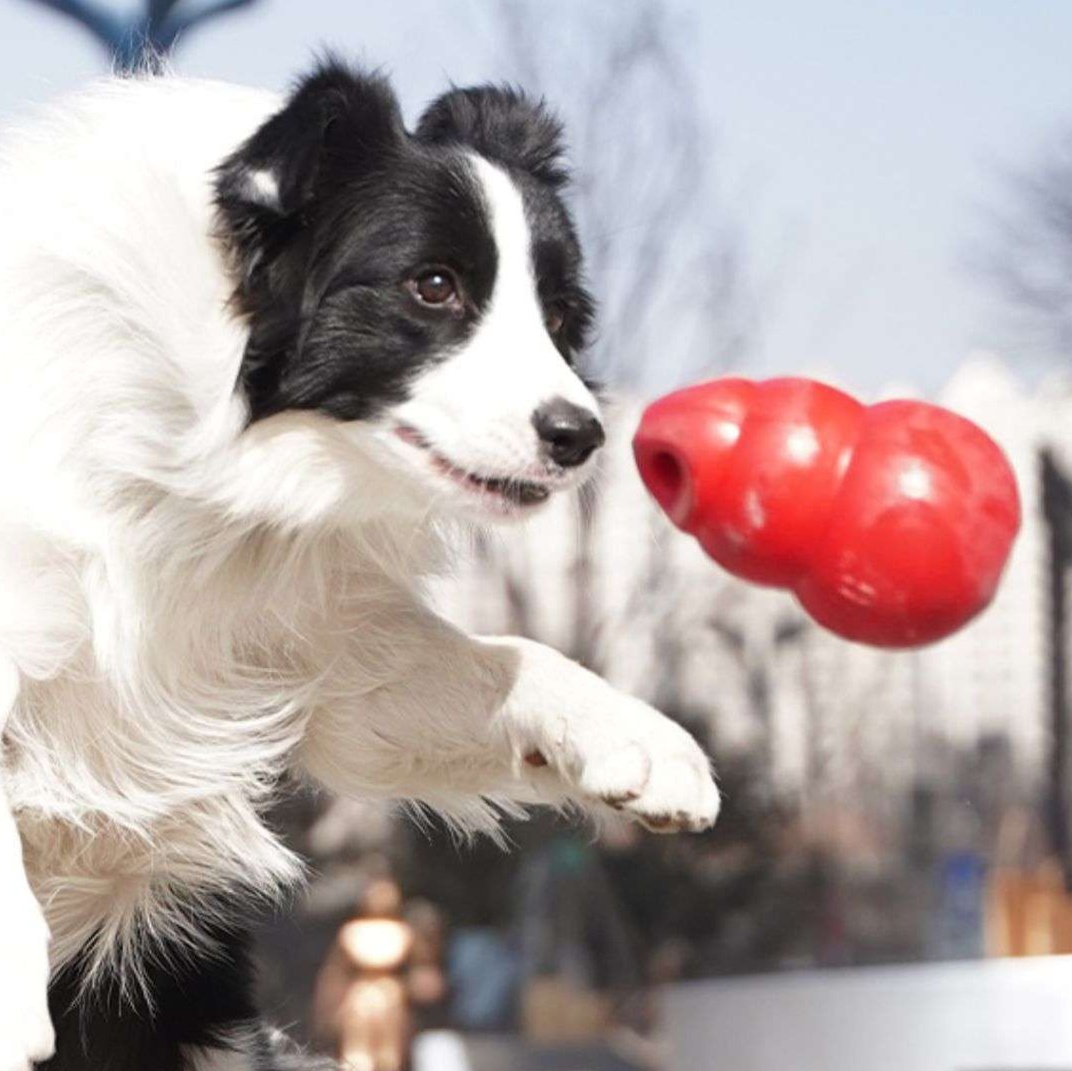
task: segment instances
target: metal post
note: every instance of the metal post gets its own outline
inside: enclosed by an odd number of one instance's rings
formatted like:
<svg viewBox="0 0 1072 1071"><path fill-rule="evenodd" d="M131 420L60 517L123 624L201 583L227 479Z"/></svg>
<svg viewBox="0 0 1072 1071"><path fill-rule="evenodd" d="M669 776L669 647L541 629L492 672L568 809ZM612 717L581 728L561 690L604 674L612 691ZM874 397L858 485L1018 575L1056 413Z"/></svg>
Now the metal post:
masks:
<svg viewBox="0 0 1072 1071"><path fill-rule="evenodd" d="M1070 781L1072 777L1069 760L1068 632L1066 582L1072 559L1072 484L1059 467L1051 452L1044 449L1040 454L1044 515L1047 527L1050 560L1048 602L1049 615L1050 719L1051 736L1048 769L1048 787L1045 811L1052 847L1063 867L1067 887L1072 889L1072 839L1070 835Z"/></svg>

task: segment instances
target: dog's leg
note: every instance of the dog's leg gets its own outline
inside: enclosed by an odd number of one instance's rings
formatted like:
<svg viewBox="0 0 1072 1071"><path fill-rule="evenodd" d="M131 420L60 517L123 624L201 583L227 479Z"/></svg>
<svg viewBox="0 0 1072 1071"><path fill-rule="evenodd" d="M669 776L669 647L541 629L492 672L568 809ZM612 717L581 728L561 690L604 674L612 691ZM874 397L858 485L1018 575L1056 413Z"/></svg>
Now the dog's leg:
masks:
<svg viewBox="0 0 1072 1071"><path fill-rule="evenodd" d="M18 674L13 664L0 651L0 1071L28 1071L33 1061L47 1059L53 1052L53 1031L48 1012L47 994L49 973L47 928L38 904L29 887L23 865L21 843L4 787L2 733L14 704L18 688Z"/></svg>
<svg viewBox="0 0 1072 1071"><path fill-rule="evenodd" d="M474 640L485 657L507 657L515 672L509 695L493 720L493 732L504 736L513 770L538 783L541 769L564 787L568 795L583 802L603 804L633 816L654 831L704 830L714 824L720 806L709 759L686 730L642 701L615 690L602 679L545 645L518 638Z"/></svg>
<svg viewBox="0 0 1072 1071"><path fill-rule="evenodd" d="M626 695L550 648L525 639L480 639L467 636L421 607L401 604L376 619L364 618L353 656L340 660L341 675L310 723L304 760L308 770L336 791L413 797L431 802L482 795L529 802L570 800L622 810L656 831L707 829L716 819L719 802L708 759L685 730L644 703Z"/></svg>

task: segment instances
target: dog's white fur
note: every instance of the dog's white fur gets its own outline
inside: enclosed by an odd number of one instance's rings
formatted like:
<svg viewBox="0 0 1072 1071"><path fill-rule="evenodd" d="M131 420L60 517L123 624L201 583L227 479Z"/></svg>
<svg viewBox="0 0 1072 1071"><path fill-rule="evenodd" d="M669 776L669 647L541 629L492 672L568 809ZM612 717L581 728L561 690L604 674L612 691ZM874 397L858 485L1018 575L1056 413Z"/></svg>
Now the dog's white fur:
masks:
<svg viewBox="0 0 1072 1071"><path fill-rule="evenodd" d="M306 772L336 792L424 801L467 828L493 829L497 813L520 802L609 802L657 825L700 828L714 820L718 801L705 758L684 730L550 650L525 641L466 637L425 608L419 578L441 558L442 519L460 514L484 518L501 508L442 476L418 447L392 434L391 422L345 424L312 414L281 414L250 427L236 383L246 330L227 303L234 285L212 234L211 169L280 104L273 95L214 84L162 79L103 83L8 138L0 179L0 628L0 722L4 727L0 791L0 1071L20 1070L48 1051L44 915L50 929L53 972L89 944L95 969L113 965L135 986L144 943L154 932L200 939L174 907L177 898L236 889L269 894L297 876L297 862L263 825L260 812L282 771ZM424 430L459 469L524 476L536 470L530 412L558 394L594 409L596 404L547 339L533 289L521 199L504 172L476 158L472 164L490 206L502 262L490 313L469 346L422 378L413 397L391 417ZM24 877L11 813L17 820L33 900ZM273 178L259 177L260 196L273 197ZM538 752L546 768L525 763Z"/></svg>

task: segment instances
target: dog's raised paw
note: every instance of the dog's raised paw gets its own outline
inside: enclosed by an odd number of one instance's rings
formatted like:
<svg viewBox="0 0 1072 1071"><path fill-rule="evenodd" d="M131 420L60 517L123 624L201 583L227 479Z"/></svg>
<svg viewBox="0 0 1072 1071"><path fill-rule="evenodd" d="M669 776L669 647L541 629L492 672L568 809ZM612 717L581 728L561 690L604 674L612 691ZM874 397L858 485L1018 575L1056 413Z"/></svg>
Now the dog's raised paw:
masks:
<svg viewBox="0 0 1072 1071"><path fill-rule="evenodd" d="M570 786L573 793L586 802L610 807L635 819L653 832L667 833L686 831L697 832L710 828L718 816L720 801L708 758L689 733L668 718L639 701L618 696L620 703L606 716L588 716L558 734L559 746L541 748L540 753Z"/></svg>
<svg viewBox="0 0 1072 1071"><path fill-rule="evenodd" d="M636 818L648 829L656 833L700 832L713 827L720 809L720 797L705 757L699 763L694 756L680 755L653 765L653 774L645 791L629 808Z"/></svg>
<svg viewBox="0 0 1072 1071"><path fill-rule="evenodd" d="M630 741L622 745L610 748L604 753L587 758L583 763L577 785L586 796L602 802L616 809L622 810L635 802L643 793L650 779L652 767L651 757L639 742Z"/></svg>
<svg viewBox="0 0 1072 1071"><path fill-rule="evenodd" d="M680 729L683 739L657 739L645 741L651 762L651 771L642 792L623 806L623 810L634 817L649 830L659 833L700 832L714 826L720 807L720 797L712 775L709 761L697 745Z"/></svg>

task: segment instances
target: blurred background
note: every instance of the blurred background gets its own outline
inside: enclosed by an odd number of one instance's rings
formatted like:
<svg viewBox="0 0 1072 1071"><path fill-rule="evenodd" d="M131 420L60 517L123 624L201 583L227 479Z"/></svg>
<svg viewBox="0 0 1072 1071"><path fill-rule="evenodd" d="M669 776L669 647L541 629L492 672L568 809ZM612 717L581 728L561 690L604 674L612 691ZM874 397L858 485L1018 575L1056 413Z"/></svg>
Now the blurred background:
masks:
<svg viewBox="0 0 1072 1071"><path fill-rule="evenodd" d="M593 830L546 815L506 823L504 844L460 842L430 814L401 814L301 793L278 812L279 825L311 861L313 882L287 914L264 922L260 939L265 1010L306 1043L332 1049L337 990L357 975L362 931L344 923L390 919L409 935L392 971L424 1041L414 1057L421 1068L695 1071L787 1068L1011 1069L1072 1068L1072 811L1067 608L1072 522L1072 6L1036 0L906 0L896 5L768 0L739 4L678 0L408 0L0 0L0 121L8 123L109 69L139 63L146 40L170 50L179 73L284 88L326 44L390 74L411 117L451 82L512 81L545 96L566 121L577 180L572 194L602 315L589 362L612 396L612 441L594 485L520 530L486 534L436 592L446 615L481 632L525 633L551 643L680 720L711 749L725 794L723 818L705 836L655 838L629 825ZM680 384L723 374L815 374L872 400L892 394L931 397L978 421L1006 447L1021 482L1026 521L999 599L970 629L917 653L881 653L836 640L808 622L787 597L730 580L660 518L636 476L627 445L643 402Z"/></svg>

